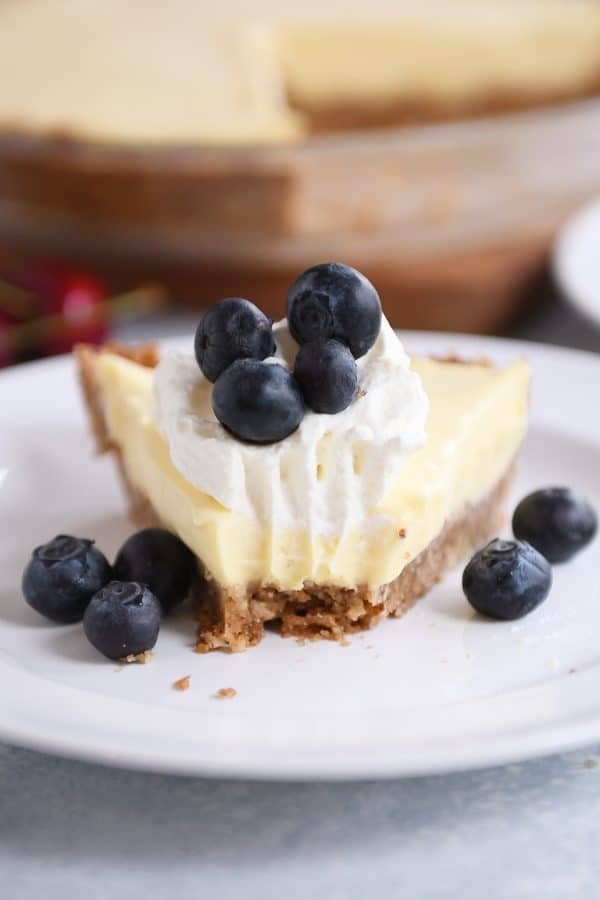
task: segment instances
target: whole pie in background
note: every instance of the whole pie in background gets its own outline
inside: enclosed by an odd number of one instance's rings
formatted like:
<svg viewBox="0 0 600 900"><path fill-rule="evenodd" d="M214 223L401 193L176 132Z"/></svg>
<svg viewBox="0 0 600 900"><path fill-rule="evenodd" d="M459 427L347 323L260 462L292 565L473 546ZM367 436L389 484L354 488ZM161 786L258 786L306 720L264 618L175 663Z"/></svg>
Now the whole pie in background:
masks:
<svg viewBox="0 0 600 900"><path fill-rule="evenodd" d="M594 0L436 0L426 3L385 0L292 4L263 0L143 2L139 0L0 0L0 269L48 258L93 269L119 293L150 279L164 284L175 299L201 308L247 284L250 296L274 313L293 275L318 259L348 259L381 287L393 326L471 331L500 330L513 318L545 265L551 240L566 217L600 190L600 4Z"/></svg>
<svg viewBox="0 0 600 900"><path fill-rule="evenodd" d="M3 0L0 5L0 123L36 130L60 131L95 141L176 144L249 144L300 140L313 130L445 119L530 106L594 92L600 88L600 8L591 0L482 0L438 0L432 3L351 0L343 3L304 2L298 6L266 0L225 0L217 5L184 0L148 3L137 0Z"/></svg>

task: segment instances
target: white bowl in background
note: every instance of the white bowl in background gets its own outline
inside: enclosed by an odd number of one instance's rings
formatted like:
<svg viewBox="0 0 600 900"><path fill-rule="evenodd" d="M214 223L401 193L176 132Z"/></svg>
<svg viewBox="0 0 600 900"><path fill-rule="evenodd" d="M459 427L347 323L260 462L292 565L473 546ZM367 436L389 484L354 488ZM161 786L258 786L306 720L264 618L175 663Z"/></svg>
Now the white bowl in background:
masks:
<svg viewBox="0 0 600 900"><path fill-rule="evenodd" d="M566 298L586 317L600 327L600 197L585 206L571 217L559 233L554 246L552 258L553 270L557 281Z"/></svg>

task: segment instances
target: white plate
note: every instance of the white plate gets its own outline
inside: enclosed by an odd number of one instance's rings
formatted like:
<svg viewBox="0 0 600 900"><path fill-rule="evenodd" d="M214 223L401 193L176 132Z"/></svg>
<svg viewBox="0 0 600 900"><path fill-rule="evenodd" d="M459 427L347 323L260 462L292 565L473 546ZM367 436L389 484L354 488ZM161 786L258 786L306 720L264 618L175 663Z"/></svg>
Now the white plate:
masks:
<svg viewBox="0 0 600 900"><path fill-rule="evenodd" d="M388 620L345 647L326 642L302 646L271 633L258 648L238 655L192 653L193 624L188 610L164 625L151 664L121 668L101 658L86 642L80 626L52 626L27 607L19 594L20 573L32 548L60 531L93 537L110 556L131 529L123 518L124 503L110 459L94 459L70 360L61 359L18 368L0 375L0 468L7 471L0 493L0 738L16 744L121 766L181 773L291 779L380 777L443 771L495 764L560 750L600 739L600 565L598 541L568 565L557 568L551 598L529 618L513 624L478 620L460 594L460 572L453 573L401 621ZM538 486L563 482L581 490L600 509L600 357L527 344L458 336L413 334L405 339L410 351L489 355L502 362L527 354L535 372L530 430L513 499ZM190 673L191 688L182 694L171 689L173 681ZM222 687L235 687L236 698L219 700L212 695Z"/></svg>
<svg viewBox="0 0 600 900"><path fill-rule="evenodd" d="M572 217L561 230L556 240L553 252L553 269L561 289L565 295L580 312L600 326L600 199L587 205Z"/></svg>

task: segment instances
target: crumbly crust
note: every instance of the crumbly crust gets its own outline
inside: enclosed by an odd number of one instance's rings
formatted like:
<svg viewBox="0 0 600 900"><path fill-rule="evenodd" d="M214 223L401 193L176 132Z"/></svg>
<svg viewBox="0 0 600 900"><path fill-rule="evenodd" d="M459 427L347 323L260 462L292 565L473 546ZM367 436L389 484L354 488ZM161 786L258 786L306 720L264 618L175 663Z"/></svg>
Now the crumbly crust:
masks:
<svg viewBox="0 0 600 900"><path fill-rule="evenodd" d="M496 533L503 522L505 501L512 478L512 465L494 488L476 504L465 508L459 517L447 523L439 535L390 583L374 588L362 585L352 589L333 585L306 583L302 590L287 591L268 584L225 586L218 584L199 562L199 577L194 597L198 626L196 651L202 653L218 649L240 652L261 641L267 623L278 623L282 636L293 636L302 639L326 639L344 641L345 635L369 629L384 616L400 617L462 559ZM118 447L110 441L101 408L95 363L101 350L80 344L75 350L83 392L98 448L102 452L109 450L115 454L129 499L129 515L141 528L161 523L149 500L131 484L123 467ZM158 353L152 345L125 349L113 346L105 348L148 366L157 365Z"/></svg>
<svg viewBox="0 0 600 900"><path fill-rule="evenodd" d="M124 664L145 664L149 663L152 656L152 651L146 650L136 654L129 654L118 661Z"/></svg>

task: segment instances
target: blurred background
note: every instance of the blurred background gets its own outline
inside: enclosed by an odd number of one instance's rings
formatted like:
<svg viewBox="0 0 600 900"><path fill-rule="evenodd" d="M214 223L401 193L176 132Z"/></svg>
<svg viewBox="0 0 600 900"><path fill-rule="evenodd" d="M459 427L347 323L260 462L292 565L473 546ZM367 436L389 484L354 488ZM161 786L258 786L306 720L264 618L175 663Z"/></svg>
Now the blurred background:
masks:
<svg viewBox="0 0 600 900"><path fill-rule="evenodd" d="M305 266L334 258L363 270L379 289L387 315L396 327L519 334L600 348L600 339L560 302L549 275L552 250L564 224L600 192L600 3L595 0L371 0L304 0L302 7L273 0L223 0L218 10L202 0L0 0L0 365L66 351L77 340L159 337L189 327L200 309L224 296L246 295L276 318L282 315L287 286ZM600 217L595 217L588 254L600 261Z"/></svg>

